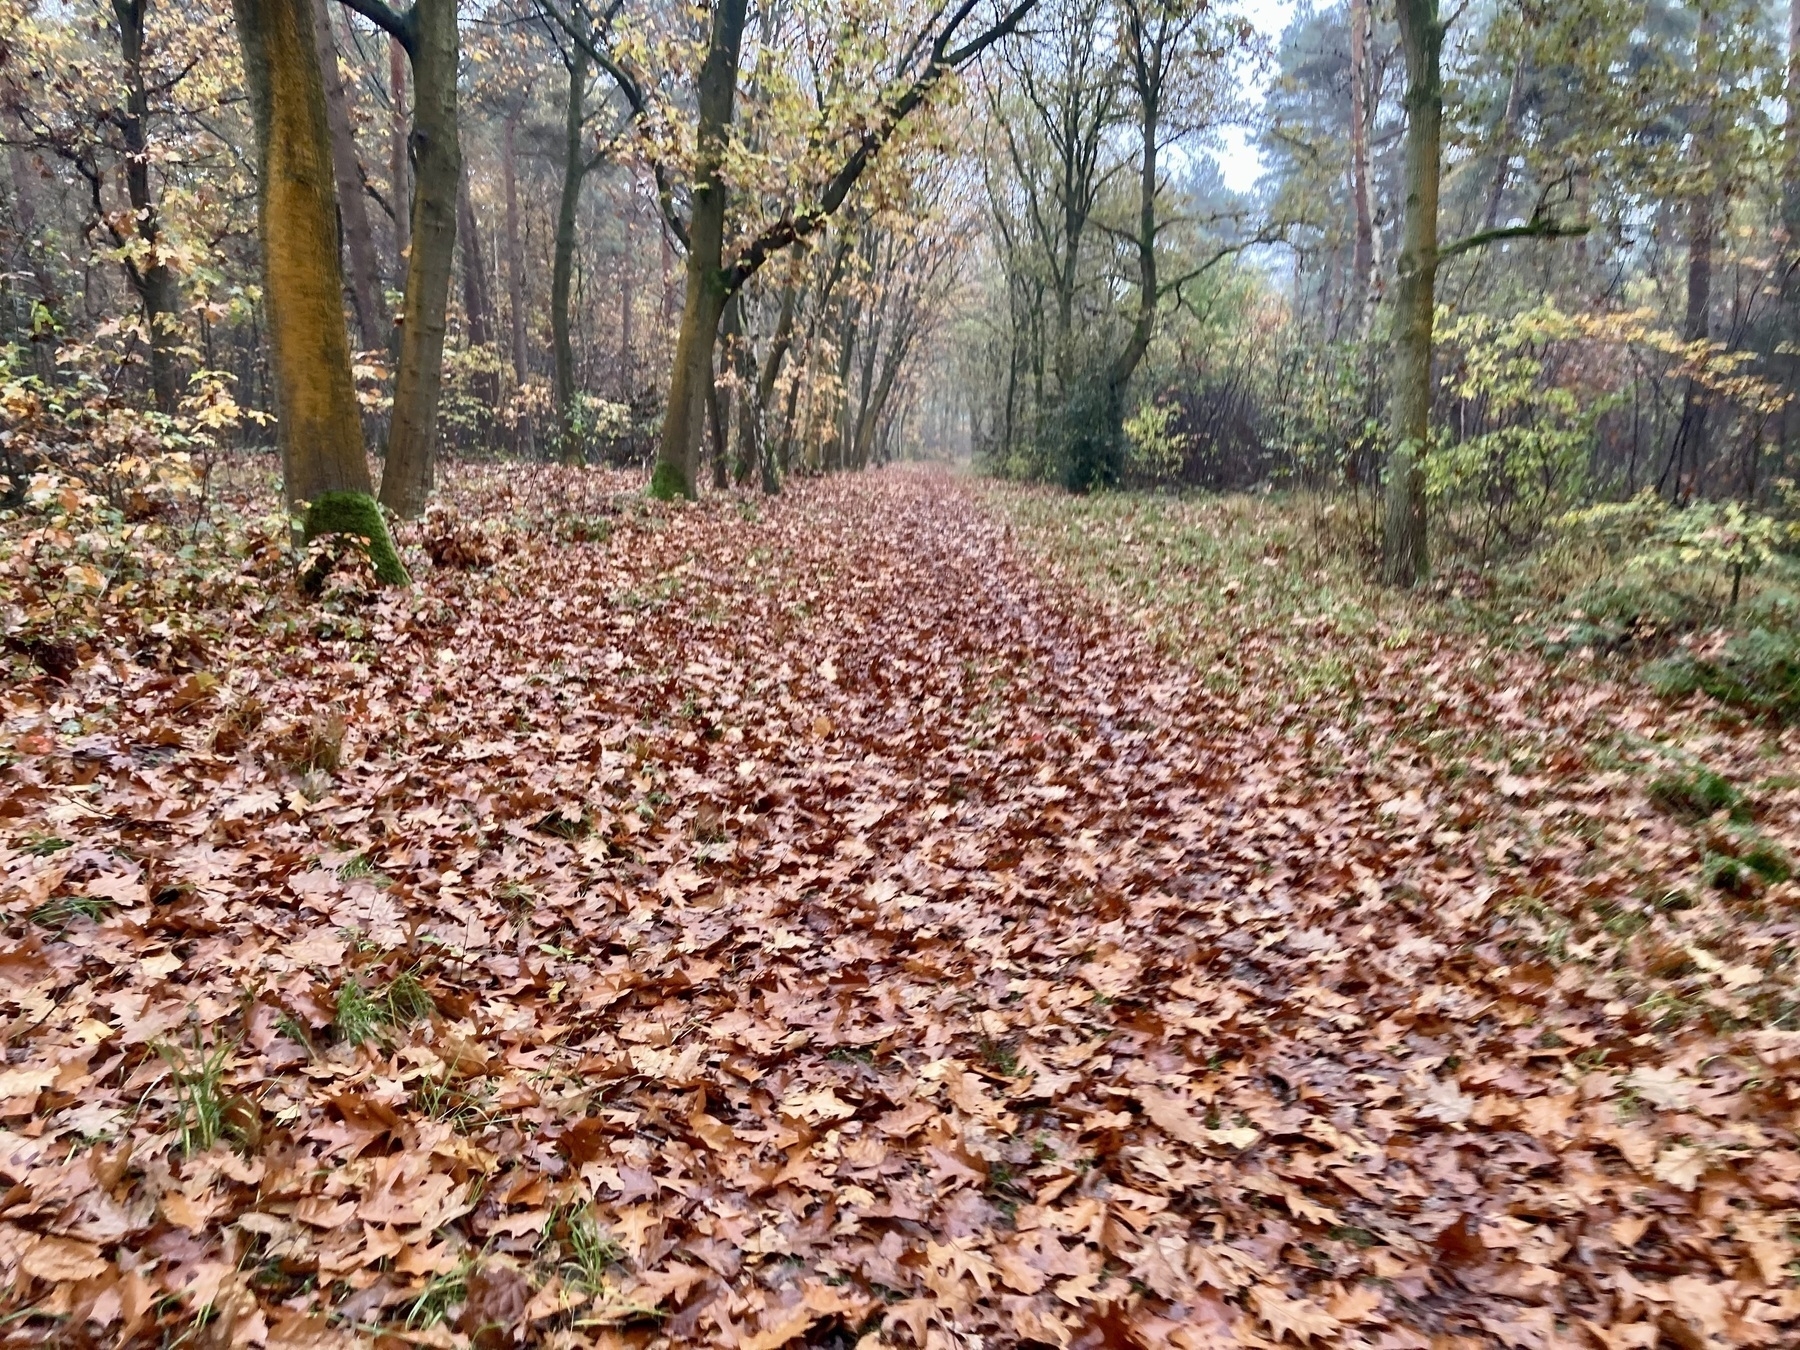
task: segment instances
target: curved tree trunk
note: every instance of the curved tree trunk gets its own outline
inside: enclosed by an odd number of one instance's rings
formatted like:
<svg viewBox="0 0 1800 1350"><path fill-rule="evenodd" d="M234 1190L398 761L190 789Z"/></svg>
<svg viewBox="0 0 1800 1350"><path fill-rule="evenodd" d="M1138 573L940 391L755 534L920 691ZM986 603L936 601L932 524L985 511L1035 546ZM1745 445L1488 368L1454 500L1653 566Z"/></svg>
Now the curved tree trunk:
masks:
<svg viewBox="0 0 1800 1350"><path fill-rule="evenodd" d="M386 463L381 486L381 503L406 519L422 513L433 484L436 430L448 298L456 235L456 199L461 170L457 107L459 37L456 0L418 0L407 16L413 27L412 58L415 108L410 142L414 181L407 277L399 359Z"/></svg>
<svg viewBox="0 0 1800 1350"><path fill-rule="evenodd" d="M1438 245L1437 222L1441 168L1442 85L1440 69L1443 32L1436 0L1398 0L1398 18L1408 78L1405 100L1408 116L1405 144L1405 209L1403 242L1397 265L1393 315L1394 350L1390 412L1391 448L1386 487L1383 574L1389 583L1408 587L1428 575L1429 562L1423 458L1429 443L1432 384L1433 322Z"/></svg>
<svg viewBox="0 0 1800 1350"><path fill-rule="evenodd" d="M370 481L344 323L337 212L326 109L309 0L233 0L257 135L260 172L259 217L285 494L289 504L317 501L330 492L369 493Z"/></svg>

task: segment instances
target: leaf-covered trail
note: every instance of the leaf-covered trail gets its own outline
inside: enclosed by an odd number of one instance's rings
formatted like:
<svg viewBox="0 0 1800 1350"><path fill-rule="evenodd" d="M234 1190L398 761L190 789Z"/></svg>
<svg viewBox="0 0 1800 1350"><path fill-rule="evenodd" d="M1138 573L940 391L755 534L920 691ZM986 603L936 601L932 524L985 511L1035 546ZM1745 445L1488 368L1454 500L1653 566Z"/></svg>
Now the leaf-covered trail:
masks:
<svg viewBox="0 0 1800 1350"><path fill-rule="evenodd" d="M1781 1074L1792 1036L1749 1031L1680 1047L1608 1028L1581 975L1503 962L1478 930L1491 886L1401 828L1352 782L1309 779L1250 713L1047 583L972 489L945 476L892 472L804 485L750 519L729 503L659 512L600 501L608 531L518 528L492 571L434 570L416 595L259 657L252 628L232 629L225 704L174 680L146 692L121 672L81 675L66 700L114 699L111 735L57 736L69 707L16 702L8 912L85 894L117 908L23 936L3 965L12 1027L0 1148L0 1269L13 1289L10 1340L149 1338L208 1307L203 1338L272 1348L378 1329L420 1343L826 1345L874 1334L885 1344L1496 1346L1778 1345L1792 1332L1786 1222L1800 1174ZM184 1154L162 1044L189 1044L191 1015L226 1049L225 1100L248 1123L213 1148ZM521 520L548 497L574 519L585 488L552 472L483 477L461 489L464 513ZM326 707L348 724L336 778L300 775L290 746ZM346 1033L345 984L377 1007L364 1037ZM256 690L269 720L219 738Z"/></svg>

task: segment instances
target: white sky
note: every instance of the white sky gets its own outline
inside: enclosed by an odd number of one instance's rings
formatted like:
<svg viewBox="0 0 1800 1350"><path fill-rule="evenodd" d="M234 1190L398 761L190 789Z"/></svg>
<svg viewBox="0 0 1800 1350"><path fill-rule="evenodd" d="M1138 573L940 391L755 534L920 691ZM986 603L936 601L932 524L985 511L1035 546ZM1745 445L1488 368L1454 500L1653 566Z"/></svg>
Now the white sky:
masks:
<svg viewBox="0 0 1800 1350"><path fill-rule="evenodd" d="M1250 137L1243 128L1231 128L1224 134L1218 158L1226 185L1233 190L1247 192L1253 189L1262 171L1261 159ZM1297 0L1241 0L1241 10L1272 45L1277 43L1294 14ZM1253 110L1259 110L1271 71L1264 70L1255 76L1247 100Z"/></svg>

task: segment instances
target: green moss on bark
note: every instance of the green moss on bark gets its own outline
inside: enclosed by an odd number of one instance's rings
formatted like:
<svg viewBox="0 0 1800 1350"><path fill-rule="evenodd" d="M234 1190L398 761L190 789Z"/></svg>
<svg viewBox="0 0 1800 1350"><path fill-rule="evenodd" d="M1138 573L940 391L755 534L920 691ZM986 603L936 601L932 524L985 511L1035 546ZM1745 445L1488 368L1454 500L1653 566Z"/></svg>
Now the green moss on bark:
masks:
<svg viewBox="0 0 1800 1350"><path fill-rule="evenodd" d="M669 461L659 460L655 466L647 493L653 500L667 501L693 496L681 466Z"/></svg>
<svg viewBox="0 0 1800 1350"><path fill-rule="evenodd" d="M384 585L407 585L410 578L393 544L377 502L372 496L357 492L336 491L324 493L309 506L303 521L304 538L309 542L326 535L343 534L363 539L377 579Z"/></svg>

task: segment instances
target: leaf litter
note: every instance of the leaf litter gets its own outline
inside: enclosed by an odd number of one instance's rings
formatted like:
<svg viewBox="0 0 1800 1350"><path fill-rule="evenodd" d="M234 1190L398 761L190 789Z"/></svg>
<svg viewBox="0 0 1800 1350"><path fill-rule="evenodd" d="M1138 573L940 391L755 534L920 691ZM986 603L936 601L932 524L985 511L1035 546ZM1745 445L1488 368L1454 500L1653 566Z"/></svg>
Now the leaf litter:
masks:
<svg viewBox="0 0 1800 1350"><path fill-rule="evenodd" d="M618 476L513 468L460 471L446 512L401 539L440 561L404 594L303 596L246 566L189 643L99 642L65 685L45 676L8 692L0 1079L0 1336L7 1344L388 1345L843 1345L1680 1347L1791 1344L1800 1315L1791 1231L1800 1172L1788 1086L1800 1039L1765 995L1789 987L1792 882L1707 891L1608 945L1553 918L1672 881L1728 816L1678 826L1642 792L1571 763L1565 781L1377 782L1348 747L1328 773L1302 723L1269 718L1259 691L1206 678L1051 575L976 490L942 475L887 472L803 485L775 502L650 507ZM1483 807L1510 820L1548 800L1633 837L1629 867L1601 845L1476 848Z"/></svg>

